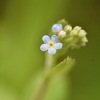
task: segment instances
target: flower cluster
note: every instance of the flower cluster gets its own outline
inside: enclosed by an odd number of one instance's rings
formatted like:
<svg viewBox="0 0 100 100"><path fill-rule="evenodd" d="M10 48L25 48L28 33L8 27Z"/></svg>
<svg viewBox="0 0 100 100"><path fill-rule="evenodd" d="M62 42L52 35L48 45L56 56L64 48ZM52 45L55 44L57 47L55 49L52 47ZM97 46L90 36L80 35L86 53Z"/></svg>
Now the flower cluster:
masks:
<svg viewBox="0 0 100 100"><path fill-rule="evenodd" d="M67 40L69 41L68 39L70 39L70 46L70 47L74 49L75 48L80 48L81 46L85 46L88 41L86 35L87 34L86 31L81 28L82 27L77 26L76 27L75 26L71 32L70 31L70 36Z"/></svg>
<svg viewBox="0 0 100 100"><path fill-rule="evenodd" d="M57 33L58 37L63 38L67 35L65 34L69 32L73 29L72 28L70 25L66 25L63 29L63 26L60 24L55 24L52 26L52 30L56 35Z"/></svg>
<svg viewBox="0 0 100 100"><path fill-rule="evenodd" d="M86 37L86 33L87 34L81 27L77 26L73 28L72 27L72 26L67 24L65 20L62 20L60 21L56 24L53 25L51 31L52 29L52 34L51 39L49 36L45 35L44 35L42 39L44 43L44 44L41 45L40 48L42 51L48 51L48 53L52 55L57 53L55 52L59 49L65 48L63 52L66 52L66 49L71 48L80 48L81 46L85 46L88 41Z"/></svg>

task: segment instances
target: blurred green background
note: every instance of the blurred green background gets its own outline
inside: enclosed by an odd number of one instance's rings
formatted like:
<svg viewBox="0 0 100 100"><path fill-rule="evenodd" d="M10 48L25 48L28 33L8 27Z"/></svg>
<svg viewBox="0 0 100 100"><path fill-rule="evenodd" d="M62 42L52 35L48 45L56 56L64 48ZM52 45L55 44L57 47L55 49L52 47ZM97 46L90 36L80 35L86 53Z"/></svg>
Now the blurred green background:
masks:
<svg viewBox="0 0 100 100"><path fill-rule="evenodd" d="M56 23L59 19L65 18L73 27L77 25L81 26L86 30L88 34L87 36L89 41L87 44L87 46L78 50L73 50L68 52L68 55L71 56L76 59L76 64L75 66L70 73L70 75L65 78L60 78L60 77L52 82L51 83L48 91L46 95L45 100L100 100L100 61L99 57L100 53L100 27L100 1L98 0L0 0L0 100L33 100L33 98L36 94L41 83L41 79L40 76L41 72L44 68L43 69L44 59L44 53L40 51L39 46L40 46L42 42L41 38L44 34L48 34L49 29L51 28L52 24Z"/></svg>

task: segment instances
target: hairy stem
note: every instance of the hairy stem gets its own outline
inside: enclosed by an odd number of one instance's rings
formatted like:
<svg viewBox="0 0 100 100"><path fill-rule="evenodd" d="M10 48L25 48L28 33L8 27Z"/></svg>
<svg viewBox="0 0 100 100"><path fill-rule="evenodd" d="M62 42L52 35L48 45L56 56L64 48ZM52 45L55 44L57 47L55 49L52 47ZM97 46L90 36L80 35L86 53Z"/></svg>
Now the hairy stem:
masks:
<svg viewBox="0 0 100 100"><path fill-rule="evenodd" d="M45 71L47 72L54 66L55 62L54 57L46 52L45 59Z"/></svg>
<svg viewBox="0 0 100 100"><path fill-rule="evenodd" d="M46 80L48 79L44 79L43 83L42 83L38 93L35 99L36 100L44 100L45 95L47 90L50 79ZM54 66L55 62L55 60L53 56L47 53L46 52L45 59L45 71L47 74L49 70Z"/></svg>
<svg viewBox="0 0 100 100"><path fill-rule="evenodd" d="M48 82L50 81L45 81L44 79L44 81L41 85L40 89L35 99L36 100L44 100L44 97L48 87Z"/></svg>

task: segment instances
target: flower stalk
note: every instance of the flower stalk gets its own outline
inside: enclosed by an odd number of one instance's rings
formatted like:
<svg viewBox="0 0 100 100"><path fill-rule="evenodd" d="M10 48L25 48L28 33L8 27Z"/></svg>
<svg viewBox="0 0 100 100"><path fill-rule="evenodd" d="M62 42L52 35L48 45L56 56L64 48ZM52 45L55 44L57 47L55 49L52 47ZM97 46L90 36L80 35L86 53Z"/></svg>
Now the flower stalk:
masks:
<svg viewBox="0 0 100 100"><path fill-rule="evenodd" d="M83 46L85 46L88 41L86 35L87 34L81 27L77 26L76 25L73 29L71 25L67 25L69 24L64 20L60 20L62 21L58 21L58 23L53 25L51 29L52 30L51 35L52 35L51 38L47 35L44 35L42 38L42 39L44 43L40 47L41 51L46 51L45 56L45 72L44 70L45 75L44 79L41 85L40 89L37 94L36 98L33 100L44 100L45 95L47 91L48 87L49 84L51 79L56 75L61 73L64 74L62 73L67 73L67 75L70 69L71 69L75 62L75 60L74 60L70 57L68 57L62 61L57 64L57 62L58 58L63 57L67 52L70 48L73 49L77 49Z"/></svg>
<svg viewBox="0 0 100 100"><path fill-rule="evenodd" d="M44 100L45 95L47 91L50 79L51 78L46 79L48 78L44 78L44 79L39 90L37 95L35 99L36 100ZM45 55L45 67L44 71L45 69L45 74L49 74L48 73L55 64L55 61L57 60L55 60L53 55L51 55L46 52Z"/></svg>

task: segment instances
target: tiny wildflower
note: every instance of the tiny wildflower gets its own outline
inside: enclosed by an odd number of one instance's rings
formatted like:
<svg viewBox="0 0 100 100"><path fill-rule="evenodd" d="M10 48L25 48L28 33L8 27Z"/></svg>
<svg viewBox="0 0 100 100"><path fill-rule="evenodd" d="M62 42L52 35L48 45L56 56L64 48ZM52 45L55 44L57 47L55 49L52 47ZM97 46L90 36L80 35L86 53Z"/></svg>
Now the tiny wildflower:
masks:
<svg viewBox="0 0 100 100"><path fill-rule="evenodd" d="M62 29L62 25L60 24L54 24L52 27L52 31L56 33L56 32L60 32Z"/></svg>
<svg viewBox="0 0 100 100"><path fill-rule="evenodd" d="M41 51L47 51L48 49L48 53L52 55L55 54L57 49L61 49L62 47L62 43L58 42L58 37L56 35L52 35L51 40L49 36L45 35L44 35L42 39L44 43L44 45L43 43L40 47Z"/></svg>

